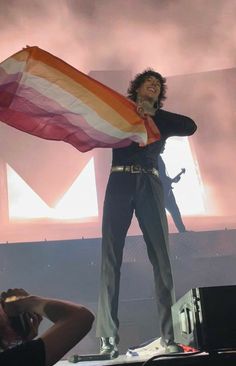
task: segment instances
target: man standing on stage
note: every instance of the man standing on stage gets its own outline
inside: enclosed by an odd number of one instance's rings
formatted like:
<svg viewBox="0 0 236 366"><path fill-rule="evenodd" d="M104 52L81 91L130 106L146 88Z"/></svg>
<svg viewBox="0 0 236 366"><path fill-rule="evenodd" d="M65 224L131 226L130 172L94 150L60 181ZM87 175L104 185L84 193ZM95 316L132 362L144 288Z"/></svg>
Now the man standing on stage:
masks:
<svg viewBox="0 0 236 366"><path fill-rule="evenodd" d="M133 143L127 147L123 148L113 149L112 167L106 191L104 206L102 232L102 256L100 292L97 316L97 336L101 338L101 354L109 354L112 359L118 356L118 351L117 347L119 322L118 317L118 305L120 278L120 269L122 262L122 257L125 240L134 212L141 228L147 248L149 259L153 267L158 313L160 321L161 343L165 352L175 352L179 350L174 341L171 313L171 307L175 299L169 254L168 229L163 197L163 191L156 164L157 158L166 139L171 136L185 136L192 135L196 129L196 125L190 118L162 110L163 103L166 91L166 80L158 73L153 70L149 69L137 75L130 85L128 91L128 97L136 103L140 114L151 116L161 133L161 140L141 148L137 143Z"/></svg>

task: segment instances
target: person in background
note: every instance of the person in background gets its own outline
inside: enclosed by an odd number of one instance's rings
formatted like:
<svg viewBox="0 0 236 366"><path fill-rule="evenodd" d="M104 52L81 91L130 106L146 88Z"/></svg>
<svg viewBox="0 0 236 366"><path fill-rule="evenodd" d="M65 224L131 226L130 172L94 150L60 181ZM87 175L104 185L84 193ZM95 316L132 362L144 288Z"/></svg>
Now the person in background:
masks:
<svg viewBox="0 0 236 366"><path fill-rule="evenodd" d="M186 232L186 229L182 219L181 214L174 195L172 185L173 183L177 183L181 179L181 175L185 173L185 169L182 169L180 173L173 178L170 178L168 174L167 175L166 167L165 163L162 157L159 154L157 161L157 166L159 173L160 178L163 186L164 196L164 201L165 207L167 210L171 215L177 229L180 233ZM163 147L161 151L161 154L164 152L165 146L164 144Z"/></svg>
<svg viewBox="0 0 236 366"><path fill-rule="evenodd" d="M1 294L0 317L0 365L9 366L49 366L53 365L58 361L90 331L94 320L94 316L91 311L81 305L61 300L42 297L28 294L24 289L11 289ZM38 333L38 328L44 316L54 324L38 338L34 340Z"/></svg>

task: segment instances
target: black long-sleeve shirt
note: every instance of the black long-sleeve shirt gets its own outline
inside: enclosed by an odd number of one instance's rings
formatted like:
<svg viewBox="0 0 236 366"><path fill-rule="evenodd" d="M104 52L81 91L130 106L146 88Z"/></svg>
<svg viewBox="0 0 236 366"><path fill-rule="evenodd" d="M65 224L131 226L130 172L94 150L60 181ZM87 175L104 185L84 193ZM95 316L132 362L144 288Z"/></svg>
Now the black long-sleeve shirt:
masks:
<svg viewBox="0 0 236 366"><path fill-rule="evenodd" d="M113 148L112 166L123 165L139 165L145 168L152 168L156 167L157 158L167 138L173 136L187 136L191 135L196 131L197 127L195 123L191 118L178 114L159 109L156 113L153 119L155 123L159 129L161 134L161 139L155 142L144 147L140 147L138 143L133 143L127 147L123 148Z"/></svg>

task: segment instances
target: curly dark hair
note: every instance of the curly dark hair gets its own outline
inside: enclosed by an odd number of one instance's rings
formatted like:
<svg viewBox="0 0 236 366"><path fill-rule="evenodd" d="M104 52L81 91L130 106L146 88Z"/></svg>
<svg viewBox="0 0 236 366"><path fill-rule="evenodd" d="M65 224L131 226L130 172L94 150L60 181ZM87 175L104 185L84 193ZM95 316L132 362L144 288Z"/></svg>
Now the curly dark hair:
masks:
<svg viewBox="0 0 236 366"><path fill-rule="evenodd" d="M163 105L163 103L166 98L166 89L167 91L166 79L162 75L150 68L148 68L141 73L137 74L134 79L130 82L129 87L127 93L129 94L127 95L131 100L136 101L137 97L137 93L136 91L141 85L145 80L151 76L153 76L160 81L161 85L161 90L158 99L156 107L158 106L160 109Z"/></svg>

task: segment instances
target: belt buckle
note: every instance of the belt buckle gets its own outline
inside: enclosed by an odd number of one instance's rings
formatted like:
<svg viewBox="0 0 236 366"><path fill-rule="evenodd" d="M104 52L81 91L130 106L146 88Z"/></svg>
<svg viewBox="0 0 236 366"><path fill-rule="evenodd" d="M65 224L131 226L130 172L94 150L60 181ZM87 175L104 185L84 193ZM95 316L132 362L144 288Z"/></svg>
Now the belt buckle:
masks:
<svg viewBox="0 0 236 366"><path fill-rule="evenodd" d="M131 173L135 173L133 174L140 173L142 171L141 166L139 166L131 165L130 168Z"/></svg>

